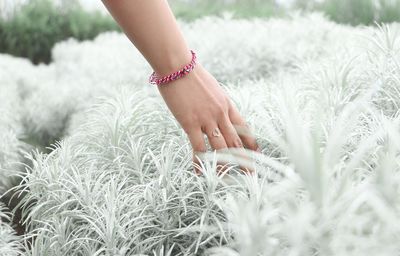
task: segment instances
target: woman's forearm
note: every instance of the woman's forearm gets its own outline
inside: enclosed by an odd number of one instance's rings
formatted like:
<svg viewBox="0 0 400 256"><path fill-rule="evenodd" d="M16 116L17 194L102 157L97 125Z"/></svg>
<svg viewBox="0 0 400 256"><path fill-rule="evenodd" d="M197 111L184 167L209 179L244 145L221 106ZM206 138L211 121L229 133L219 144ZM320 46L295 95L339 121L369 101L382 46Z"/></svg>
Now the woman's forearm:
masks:
<svg viewBox="0 0 400 256"><path fill-rule="evenodd" d="M167 0L103 0L104 4L117 22L131 41L147 60L157 74L162 75L166 75L180 68L191 61L191 54L188 46L179 28L175 18L168 4Z"/></svg>

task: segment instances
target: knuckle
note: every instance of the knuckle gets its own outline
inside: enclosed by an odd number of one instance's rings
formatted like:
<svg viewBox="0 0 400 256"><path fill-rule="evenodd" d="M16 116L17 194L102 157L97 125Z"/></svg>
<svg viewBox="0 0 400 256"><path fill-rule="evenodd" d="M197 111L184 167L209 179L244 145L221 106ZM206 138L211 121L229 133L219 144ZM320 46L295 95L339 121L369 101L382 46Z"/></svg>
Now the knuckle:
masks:
<svg viewBox="0 0 400 256"><path fill-rule="evenodd" d="M238 108L237 107L235 102L228 97L226 99L227 105L228 103L229 108L234 109Z"/></svg>
<svg viewBox="0 0 400 256"><path fill-rule="evenodd" d="M190 131L194 129L195 128L200 126L199 123L199 118L196 116L192 116L191 118L184 120L181 121L181 125L184 130L186 131Z"/></svg>
<svg viewBox="0 0 400 256"><path fill-rule="evenodd" d="M225 116L226 112L225 107L224 109L223 105L219 104L215 107L214 112L217 117L221 117Z"/></svg>
<svg viewBox="0 0 400 256"><path fill-rule="evenodd" d="M231 99L227 94L224 98L224 100L226 104L226 105L231 106L233 105L233 103Z"/></svg>
<svg viewBox="0 0 400 256"><path fill-rule="evenodd" d="M238 138L238 137L234 139L232 145L234 146L232 147L241 148L243 147L243 144L240 138Z"/></svg>
<svg viewBox="0 0 400 256"><path fill-rule="evenodd" d="M187 135L190 135L195 128L195 125L189 123L187 124L183 124L182 122L182 128Z"/></svg>

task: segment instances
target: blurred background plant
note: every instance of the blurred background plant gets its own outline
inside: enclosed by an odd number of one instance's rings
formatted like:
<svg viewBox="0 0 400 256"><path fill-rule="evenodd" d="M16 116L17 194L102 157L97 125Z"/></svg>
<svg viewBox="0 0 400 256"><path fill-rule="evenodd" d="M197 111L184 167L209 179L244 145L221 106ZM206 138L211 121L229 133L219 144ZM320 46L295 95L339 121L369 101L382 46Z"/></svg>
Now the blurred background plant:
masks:
<svg viewBox="0 0 400 256"><path fill-rule="evenodd" d="M109 17L103 15L99 12L87 12L79 5L77 1L63 1L62 5L56 5L50 0L32 0L23 5L15 10L12 16L0 20L0 52L22 57L29 58L33 63L37 64L41 62L48 63L51 61L51 50L56 43L71 37L81 40L88 40L92 39L102 32L113 30L118 30L116 23Z"/></svg>
<svg viewBox="0 0 400 256"><path fill-rule="evenodd" d="M104 8L89 12L83 8L83 3L90 0L58 0L21 0L17 1L1 0L0 5L0 52L30 59L34 64L51 62L51 48L58 42L71 37L81 40L89 40L106 31L119 31L118 27L111 17L101 12ZM168 0L176 16L186 21L191 21L204 16L214 15L219 16L229 12L235 18L272 17L283 16L295 10L306 12L317 11L323 13L336 22L354 25L365 24L374 24L374 22L392 22L400 20L400 0L260 0ZM97 6L101 7L101 1L98 1Z"/></svg>
<svg viewBox="0 0 400 256"><path fill-rule="evenodd" d="M284 12L284 6L280 2L282 1L270 0L216 0L212 1L206 0L169 0L172 9L177 17L186 20L193 20L204 16L215 15L220 15L227 12L231 12L235 18L269 17L273 16L282 15Z"/></svg>
<svg viewBox="0 0 400 256"><path fill-rule="evenodd" d="M324 12L328 17L337 22L354 25L364 24L367 25L372 24L375 22L381 23L382 22L395 22L400 20L400 0L325 0L324 2L314 5L313 8L320 11Z"/></svg>

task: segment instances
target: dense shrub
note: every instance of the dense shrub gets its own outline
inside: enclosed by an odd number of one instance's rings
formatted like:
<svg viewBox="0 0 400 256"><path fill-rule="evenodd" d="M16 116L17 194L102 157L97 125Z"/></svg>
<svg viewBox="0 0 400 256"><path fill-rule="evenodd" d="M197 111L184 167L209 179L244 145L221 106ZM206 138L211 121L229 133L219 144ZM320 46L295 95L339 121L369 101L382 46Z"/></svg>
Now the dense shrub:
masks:
<svg viewBox="0 0 400 256"><path fill-rule="evenodd" d="M136 88L147 87L146 82L151 71L146 61L123 34L112 32L100 35L93 41L79 42L73 39L57 44L53 50L54 62L49 65L32 66L27 61L0 55L0 72L13 81L14 86L19 88L23 104L22 117L24 132L29 138L29 143L39 146L46 146L69 133L69 126L79 123L74 116L87 108L96 96L107 95L109 88L121 83L127 83ZM294 17L290 19L255 20L251 21L231 19L211 18L204 18L189 24L181 23L182 28L187 36L190 45L198 52L200 62L222 82L235 82L245 79L266 79L279 72L295 70L298 63L304 60L314 61L332 52L343 50L344 43L335 40L339 35L343 40L354 37L351 28L337 26L318 15L305 17ZM347 47L351 47L354 40L346 40ZM319 26L309 26L317 22ZM237 36L237 31L241 31L241 36ZM222 29L226 33L218 33ZM246 37L246 44L242 43ZM229 41L229 45L224 44Z"/></svg>
<svg viewBox="0 0 400 256"><path fill-rule="evenodd" d="M51 50L55 43L71 37L81 40L92 39L102 32L120 30L110 16L106 16L96 12L86 12L73 0L61 8L56 6L49 0L31 0L9 19L0 20L0 52L28 58L34 63L49 63L52 59ZM400 0L394 0L369 0L354 0L350 1L342 0L326 0L322 4L318 2L297 0L297 6L309 11L317 10L322 12L335 21L342 23L357 24L372 24L376 22L391 22L400 20ZM184 20L194 20L209 15L222 15L228 11L234 18L246 18L282 16L290 11L270 0L233 0L229 1L225 0L194 0L190 1L184 0L170 0L172 8L177 17Z"/></svg>
<svg viewBox="0 0 400 256"><path fill-rule="evenodd" d="M105 16L97 12L89 13L83 10L79 5L71 4L62 9L58 7L50 0L32 0L23 6L9 19L0 20L0 52L31 59L35 63L43 62L48 64L51 60L51 48L58 42L71 37L81 40L92 39L100 33L111 30L118 30L118 27L111 17Z"/></svg>
<svg viewBox="0 0 400 256"><path fill-rule="evenodd" d="M17 56L29 58L35 64L43 62L48 64L52 59L51 50L56 43L72 37L78 40L92 39L102 32L109 31L119 31L120 29L110 16L105 16L98 12L86 12L74 1L70 4L61 8L57 6L50 0L31 0L23 6L9 19L0 20L0 53L7 53ZM171 1L171 4L177 17L187 20L191 20L209 15L216 15L220 14L224 11L231 11L235 13L235 17L250 17L259 16L264 17L274 15L278 9L269 1L252 0L251 3L240 1L237 3L227 4L223 1L212 2L208 1L199 1L190 3L179 1Z"/></svg>
<svg viewBox="0 0 400 256"><path fill-rule="evenodd" d="M20 100L16 86L10 78L11 81L7 81L7 75L0 71L0 196L14 185L16 185L16 176L21 168L19 162L22 160L21 155L21 151L24 147L23 143L19 140L23 132L21 118L22 110L21 112Z"/></svg>
<svg viewBox="0 0 400 256"><path fill-rule="evenodd" d="M191 174L191 151L186 136L169 112L155 88L146 86L144 82L150 72L144 60L123 35L112 33L101 35L92 42L79 43L73 40L58 44L54 50L55 62L47 66L25 67L29 76L16 79L14 83L21 88L33 88L24 100L23 116L31 120L32 130L51 132L60 128L60 116L70 118L69 135L55 146L50 154L33 153L31 159L33 163L20 187L28 191L23 203L29 234L36 237L27 255L139 255L239 255L243 256L266 255L394 255L399 249L400 227L396 224L399 217L400 151L399 127L400 83L398 25L379 28L354 28L331 23L318 16L306 18L297 17L292 20L258 20L248 21L208 18L182 26L190 44L198 49L199 59L219 79L255 132L264 153L249 155L257 158L254 177L242 175L219 177L215 174L216 160L225 156L209 154L203 159L205 174L199 177ZM231 42L222 48L220 42ZM95 101L89 112L84 111ZM93 100L98 96L103 96L102 100Z"/></svg>
<svg viewBox="0 0 400 256"><path fill-rule="evenodd" d="M223 13L230 12L236 18L240 18L269 17L281 15L284 11L282 7L277 4L272 0L235 0L231 1L223 0L193 0L189 1L185 0L169 0L170 4L175 15L179 18L189 21L206 16L215 15L223 15Z"/></svg>
<svg viewBox="0 0 400 256"><path fill-rule="evenodd" d="M14 230L10 224L11 220L11 215L7 208L0 201L0 255L5 256L17 256L22 255L22 245L21 241L22 241L21 237L17 237Z"/></svg>
<svg viewBox="0 0 400 256"><path fill-rule="evenodd" d="M323 11L326 15L332 19L337 22L350 24L354 25L365 24L372 24L375 22L391 22L400 21L400 0L350 0L352 1L344 0L327 0L316 8Z"/></svg>
<svg viewBox="0 0 400 256"><path fill-rule="evenodd" d="M130 255L137 253L172 255L202 253L221 255L311 255L394 255L398 249L399 227L393 224L399 216L399 128L400 84L398 24L380 28L356 28L335 24L318 15L280 20L238 20L227 18L204 18L189 24L181 24L191 46L197 50L200 62L220 80L255 132L263 151L256 163L257 175L253 177L239 176L232 180L215 176L215 160L204 160L206 175L198 178L191 173L191 151L185 135L166 108L155 88L145 84L151 68L123 34L113 32L102 34L91 41L79 42L73 39L57 44L53 50L54 61L48 65L33 65L26 60L0 54L0 132L4 137L0 146L0 179L4 188L9 188L13 182L8 175L18 173L18 166L12 166L18 160L21 141L28 134L40 145L62 138L49 154L34 152L31 157L32 164L20 187L26 189L27 195L22 202L29 235L37 236L31 248L26 248L28 255Z"/></svg>

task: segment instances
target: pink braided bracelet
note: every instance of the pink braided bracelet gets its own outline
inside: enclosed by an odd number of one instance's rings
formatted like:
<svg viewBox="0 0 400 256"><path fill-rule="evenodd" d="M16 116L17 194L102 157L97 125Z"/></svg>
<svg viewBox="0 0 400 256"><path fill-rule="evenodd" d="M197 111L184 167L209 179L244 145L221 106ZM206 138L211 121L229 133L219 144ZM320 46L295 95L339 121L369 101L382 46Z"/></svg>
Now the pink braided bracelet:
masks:
<svg viewBox="0 0 400 256"><path fill-rule="evenodd" d="M152 84L156 84L158 85L165 84L178 79L186 75L192 71L196 65L196 56L195 52L191 50L192 58L191 62L185 66L181 69L169 75L162 77L157 76L157 75L154 71L149 78L149 83Z"/></svg>

